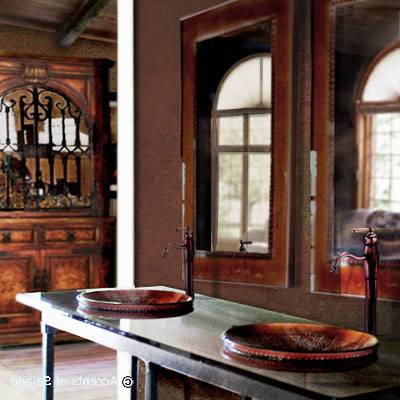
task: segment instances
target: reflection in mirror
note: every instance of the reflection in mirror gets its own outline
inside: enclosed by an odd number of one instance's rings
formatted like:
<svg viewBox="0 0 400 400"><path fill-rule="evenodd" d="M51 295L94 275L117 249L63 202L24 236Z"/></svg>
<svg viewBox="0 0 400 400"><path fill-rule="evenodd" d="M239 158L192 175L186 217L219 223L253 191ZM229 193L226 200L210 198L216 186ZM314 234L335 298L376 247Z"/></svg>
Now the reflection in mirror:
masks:
<svg viewBox="0 0 400 400"><path fill-rule="evenodd" d="M292 146L294 138L292 137L293 41L294 2L290 0L234 0L182 20L182 123L183 217L184 225L193 227L195 240L194 279L224 282L243 282L251 284L288 286L289 282L291 238L291 197L293 184Z"/></svg>
<svg viewBox="0 0 400 400"><path fill-rule="evenodd" d="M212 168L214 172L212 181L213 199L216 211L213 215L213 249L217 251L237 251L240 240L253 242L247 247L250 252L268 252L270 170L270 150L271 132L270 128L271 92L271 55L257 55L239 62L228 73L221 83L213 111L212 122Z"/></svg>
<svg viewBox="0 0 400 400"><path fill-rule="evenodd" d="M198 46L198 65L197 82L199 111L198 120L199 129L197 162L199 166L197 176L197 249L217 252L234 252L269 253L271 167L272 65L271 40L272 22L265 22L231 34L201 42Z"/></svg>
<svg viewBox="0 0 400 400"><path fill-rule="evenodd" d="M362 251L360 239L351 234L351 228L367 226L400 229L400 87L399 83L400 63L399 21L400 3L387 0L365 0L336 6L335 33L335 103L334 107L335 129L334 136L335 158L334 180L335 244L334 253L345 251L358 252ZM395 233L381 240L381 255L383 260L400 260L400 247Z"/></svg>

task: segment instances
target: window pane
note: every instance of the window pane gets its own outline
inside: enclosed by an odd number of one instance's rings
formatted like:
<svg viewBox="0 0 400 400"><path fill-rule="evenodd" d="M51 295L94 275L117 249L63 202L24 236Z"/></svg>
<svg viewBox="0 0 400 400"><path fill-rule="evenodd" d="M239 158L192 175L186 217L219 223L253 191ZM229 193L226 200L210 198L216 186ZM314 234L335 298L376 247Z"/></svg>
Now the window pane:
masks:
<svg viewBox="0 0 400 400"><path fill-rule="evenodd" d="M377 132L375 135L375 149L376 153L386 154L389 153L390 149L391 139L390 135L385 133L381 133Z"/></svg>
<svg viewBox="0 0 400 400"><path fill-rule="evenodd" d="M400 156L393 156L392 159L392 170L393 178L400 178Z"/></svg>
<svg viewBox="0 0 400 400"><path fill-rule="evenodd" d="M374 176L383 178L385 177L389 178L391 174L391 164L390 162L391 158L389 155L383 154L375 154L374 157L374 170L373 172Z"/></svg>
<svg viewBox="0 0 400 400"><path fill-rule="evenodd" d="M391 193L390 200L393 204L392 203L391 210L394 211L399 211L400 209L398 208L394 208L396 204L394 203L398 203L400 200L400 179L392 179L391 186Z"/></svg>
<svg viewBox="0 0 400 400"><path fill-rule="evenodd" d="M225 78L220 89L216 109L221 110L260 107L271 107L271 55L254 57L247 60L240 62L236 67L235 66Z"/></svg>
<svg viewBox="0 0 400 400"><path fill-rule="evenodd" d="M271 141L271 114L260 114L258 115L249 115L249 145L270 145Z"/></svg>
<svg viewBox="0 0 400 400"><path fill-rule="evenodd" d="M234 153L223 153L218 155L218 184L217 203L218 207L217 214L216 251L238 251L240 246L241 232L242 206L242 200L243 186L242 179L243 155Z"/></svg>
<svg viewBox="0 0 400 400"><path fill-rule="evenodd" d="M389 198L390 184L390 179L386 179L376 178L377 179L372 179L372 197L376 199L384 200L388 200Z"/></svg>
<svg viewBox="0 0 400 400"><path fill-rule="evenodd" d="M243 145L243 116L234 117L222 117L218 119L218 139L219 145Z"/></svg>
<svg viewBox="0 0 400 400"><path fill-rule="evenodd" d="M363 101L374 101L378 102L387 101L398 101L400 94L400 86L398 78L400 71L400 49L397 49L387 54L374 68L365 87L363 94Z"/></svg>
<svg viewBox="0 0 400 400"><path fill-rule="evenodd" d="M383 113L381 114L375 114L373 117L373 131L376 133L387 133L391 130L392 117L390 113Z"/></svg>
<svg viewBox="0 0 400 400"><path fill-rule="evenodd" d="M400 134L400 114L398 113L390 113L391 117L392 131L392 133L395 133Z"/></svg>
<svg viewBox="0 0 400 400"><path fill-rule="evenodd" d="M272 103L271 97L272 89L271 91L272 85L272 67L271 56L267 56L262 58L262 79L261 77L262 83L262 104L266 107L271 107Z"/></svg>
<svg viewBox="0 0 400 400"><path fill-rule="evenodd" d="M271 158L269 153L249 153L248 186L248 234L246 239L250 240L254 243L246 248L248 252L267 252L268 248L270 193Z"/></svg>
<svg viewBox="0 0 400 400"><path fill-rule="evenodd" d="M400 154L400 131L394 131L392 135L392 149L398 149L396 152L396 150L392 153L395 153ZM400 122L400 117L399 120Z"/></svg>

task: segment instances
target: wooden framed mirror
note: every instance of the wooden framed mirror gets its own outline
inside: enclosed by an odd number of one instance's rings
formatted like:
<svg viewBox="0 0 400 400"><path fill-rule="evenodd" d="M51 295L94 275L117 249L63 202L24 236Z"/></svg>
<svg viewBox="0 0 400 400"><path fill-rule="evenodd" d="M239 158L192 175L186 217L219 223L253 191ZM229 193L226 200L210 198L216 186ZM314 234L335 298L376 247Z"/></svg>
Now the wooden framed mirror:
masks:
<svg viewBox="0 0 400 400"><path fill-rule="evenodd" d="M399 252L400 210L400 169L400 146L396 144L400 136L400 92L396 80L400 70L399 31L400 3L391 1L359 0L345 1L333 0L313 1L313 25L314 29L313 48L313 147L316 153L316 178L314 239L314 290L349 295L362 295L364 290L363 264L351 263L342 267L339 275L330 274L330 266L334 257L341 252L348 251L362 255L363 249L362 238L352 235L352 228L368 226L390 230L380 238L381 268L378 284L379 298L400 300L400 256Z"/></svg>
<svg viewBox="0 0 400 400"><path fill-rule="evenodd" d="M293 6L291 0L237 0L182 20L183 66L182 74L183 88L182 123L183 127L183 208L185 224L194 228L196 240L195 279L287 286L288 280L290 232L291 138L292 42Z"/></svg>

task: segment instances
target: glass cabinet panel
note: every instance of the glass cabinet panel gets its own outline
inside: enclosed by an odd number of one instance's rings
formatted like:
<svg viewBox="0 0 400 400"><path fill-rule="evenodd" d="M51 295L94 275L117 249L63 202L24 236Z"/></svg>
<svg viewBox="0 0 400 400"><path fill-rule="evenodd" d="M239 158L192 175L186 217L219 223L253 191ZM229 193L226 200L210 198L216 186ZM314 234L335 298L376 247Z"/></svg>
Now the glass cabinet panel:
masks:
<svg viewBox="0 0 400 400"><path fill-rule="evenodd" d="M81 110L67 97L50 89L34 86L29 86L8 91L0 99L0 187L0 210L22 210L84 208L90 207L92 203L92 193L91 162L92 152L91 127Z"/></svg>

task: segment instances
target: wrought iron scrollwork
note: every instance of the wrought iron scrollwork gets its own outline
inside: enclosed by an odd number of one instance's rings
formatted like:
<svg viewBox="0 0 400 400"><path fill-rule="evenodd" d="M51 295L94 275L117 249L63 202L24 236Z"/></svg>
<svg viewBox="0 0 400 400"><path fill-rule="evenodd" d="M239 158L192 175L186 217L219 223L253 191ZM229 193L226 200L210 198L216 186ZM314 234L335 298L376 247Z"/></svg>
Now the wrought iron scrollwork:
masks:
<svg viewBox="0 0 400 400"><path fill-rule="evenodd" d="M92 203L91 161L92 153L91 127L80 108L66 96L49 89L35 86L30 86L12 90L0 97L0 209L15 210L53 209L90 207Z"/></svg>

